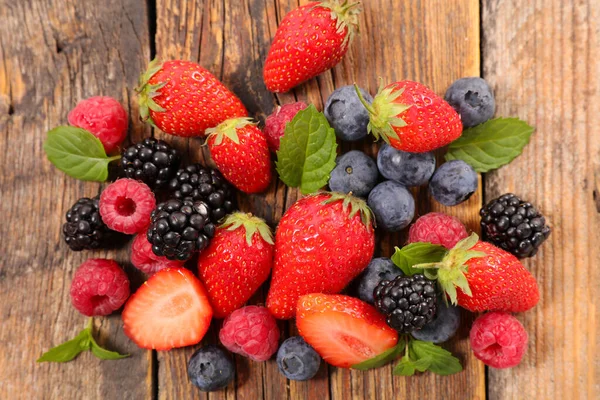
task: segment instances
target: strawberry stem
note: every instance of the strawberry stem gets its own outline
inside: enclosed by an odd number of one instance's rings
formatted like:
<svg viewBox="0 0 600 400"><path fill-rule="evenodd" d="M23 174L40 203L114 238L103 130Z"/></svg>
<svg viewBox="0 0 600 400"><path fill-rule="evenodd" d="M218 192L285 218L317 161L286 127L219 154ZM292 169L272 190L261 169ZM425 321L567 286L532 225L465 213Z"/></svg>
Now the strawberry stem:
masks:
<svg viewBox="0 0 600 400"><path fill-rule="evenodd" d="M357 84L355 83L354 82L354 87L357 95L360 101L370 115L374 115L376 113L372 106L368 103L361 93L359 88Z"/></svg>

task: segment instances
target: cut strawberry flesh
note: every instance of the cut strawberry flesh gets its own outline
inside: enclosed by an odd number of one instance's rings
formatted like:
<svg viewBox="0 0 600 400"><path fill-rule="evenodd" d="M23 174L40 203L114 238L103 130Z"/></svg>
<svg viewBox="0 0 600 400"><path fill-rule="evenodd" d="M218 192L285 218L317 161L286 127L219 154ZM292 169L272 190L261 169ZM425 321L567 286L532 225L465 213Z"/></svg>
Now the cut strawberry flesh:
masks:
<svg viewBox="0 0 600 400"><path fill-rule="evenodd" d="M167 268L155 274L130 298L125 307L122 315L125 333L141 348L164 350L196 344L201 341L209 327L213 312L205 290L201 283L190 271L183 268Z"/></svg>

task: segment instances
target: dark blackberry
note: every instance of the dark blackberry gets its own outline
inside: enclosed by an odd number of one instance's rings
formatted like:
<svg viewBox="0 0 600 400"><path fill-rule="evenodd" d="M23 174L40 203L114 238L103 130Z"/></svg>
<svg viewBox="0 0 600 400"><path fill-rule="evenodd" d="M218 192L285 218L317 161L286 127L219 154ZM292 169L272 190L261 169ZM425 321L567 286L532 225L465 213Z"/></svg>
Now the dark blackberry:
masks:
<svg viewBox="0 0 600 400"><path fill-rule="evenodd" d="M131 145L122 152L121 165L126 177L142 181L148 185L152 189L160 188L166 185L174 175L180 163L180 157L177 151L164 141L153 138L146 138L141 142Z"/></svg>
<svg viewBox="0 0 600 400"><path fill-rule="evenodd" d="M175 198L180 199L190 197L194 200L201 200L210 206L212 222L216 223L235 209L235 193L233 187L225 179L217 169L205 167L200 164L192 164L177 171L174 178L169 183L169 189Z"/></svg>
<svg viewBox="0 0 600 400"><path fill-rule="evenodd" d="M215 226L210 219L211 208L202 201L187 198L182 200L176 199L171 199L158 205L152 213L150 226L147 232L147 239L152 245L152 251L159 256L164 256L171 260L178 260L183 261L192 257L193 253L201 251L207 246L215 231Z"/></svg>
<svg viewBox="0 0 600 400"><path fill-rule="evenodd" d="M95 249L100 248L106 245L113 232L104 223L101 218L99 211L99 196L92 199L84 197L79 199L66 213L66 222L63 224L62 229L65 241L71 250L78 251L86 249Z"/></svg>
<svg viewBox="0 0 600 400"><path fill-rule="evenodd" d="M408 333L422 328L434 318L437 309L436 298L435 281L428 280L422 274L417 274L409 277L405 276L399 276L390 281L386 280L381 281L374 290L375 307L382 313L387 316L387 322L389 326L401 333Z"/></svg>
<svg viewBox="0 0 600 400"><path fill-rule="evenodd" d="M550 227L546 225L546 221L543 215L530 203L522 200L511 192L489 202L485 207L480 210L481 220L481 229L484 239L520 258L532 257L537 253L538 249L551 233Z"/></svg>

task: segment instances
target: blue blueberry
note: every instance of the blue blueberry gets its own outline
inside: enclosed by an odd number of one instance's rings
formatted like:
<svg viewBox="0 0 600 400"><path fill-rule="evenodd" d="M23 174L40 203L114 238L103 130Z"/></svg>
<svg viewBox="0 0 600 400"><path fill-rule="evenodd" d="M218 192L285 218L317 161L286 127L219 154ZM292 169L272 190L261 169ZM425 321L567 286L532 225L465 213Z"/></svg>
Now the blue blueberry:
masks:
<svg viewBox="0 0 600 400"><path fill-rule="evenodd" d="M235 367L229 356L220 348L214 345L207 345L195 352L191 357L188 363L188 376L191 382L203 391L207 392L219 390L227 386L233 380L235 373Z"/></svg>
<svg viewBox="0 0 600 400"><path fill-rule="evenodd" d="M383 258L373 258L362 275L359 282L358 289L358 294L360 299L371 304L374 304L373 292L375 288L379 283L381 281L385 279L391 281L396 277L403 274L401 270L393 264L393 262L388 258L381 257Z"/></svg>
<svg viewBox="0 0 600 400"><path fill-rule="evenodd" d="M477 77L468 77L459 79L452 84L447 90L445 95L445 99L457 112L461 116L462 124L466 128L478 125L492 118L495 111L495 101L494 96L490 87L484 79Z"/></svg>
<svg viewBox="0 0 600 400"><path fill-rule="evenodd" d="M445 342L455 335L460 325L461 319L460 307L449 305L444 301L442 295L438 296L436 315L433 320L427 324L421 329L412 332L412 336L416 339L436 343L441 343Z"/></svg>
<svg viewBox="0 0 600 400"><path fill-rule="evenodd" d="M291 380L304 381L313 378L317 373L320 367L321 362L321 358L317 352L299 336L295 336L287 339L282 343L278 351L276 359L280 372L287 378Z"/></svg>
<svg viewBox="0 0 600 400"><path fill-rule="evenodd" d="M385 143L379 150L377 158L377 165L381 174L386 178L400 183L406 186L420 186L426 184L429 180L434 172L436 163L434 154L430 152L426 153L411 153L400 151Z"/></svg>
<svg viewBox="0 0 600 400"><path fill-rule="evenodd" d="M387 231L393 232L398 231L408 226L414 217L415 209L415 203L412 194L402 185L393 181L387 181L377 185L370 193L367 202L376 217L377 226Z"/></svg>
<svg viewBox="0 0 600 400"><path fill-rule="evenodd" d="M329 186L332 191L339 192L346 194L350 192L359 197L366 197L376 184L378 179L378 170L375 161L370 157L361 151L354 150L341 155L336 161L336 166L332 171L330 175Z"/></svg>
<svg viewBox="0 0 600 400"><path fill-rule="evenodd" d="M461 160L453 160L445 163L436 170L429 184L429 190L434 199L446 206L455 206L467 200L477 190L478 184L477 174L473 168L465 162Z"/></svg>
<svg viewBox="0 0 600 400"><path fill-rule="evenodd" d="M338 138L344 141L355 141L364 138L367 134L367 126L369 122L369 115L367 111L360 101L353 85L348 85L337 89L331 94L326 103L324 109L324 114L332 127L333 127ZM360 89L361 93L367 102L370 103L374 100L366 91Z"/></svg>

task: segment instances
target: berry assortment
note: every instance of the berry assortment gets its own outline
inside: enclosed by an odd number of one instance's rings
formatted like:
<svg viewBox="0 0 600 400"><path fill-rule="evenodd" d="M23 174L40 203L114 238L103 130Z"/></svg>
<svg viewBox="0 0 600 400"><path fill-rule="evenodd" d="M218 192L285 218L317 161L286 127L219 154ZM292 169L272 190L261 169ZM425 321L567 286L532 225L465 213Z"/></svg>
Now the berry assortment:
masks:
<svg viewBox="0 0 600 400"><path fill-rule="evenodd" d="M243 103L213 75L195 62L174 60L161 63L155 60L140 77L139 98L141 118L167 134L204 139L216 168L188 163L172 144L150 137L122 149L121 156L106 156L120 148L127 129L127 115L116 99L98 96L80 102L67 118L72 126L52 129L44 146L50 161L67 174L85 180L107 181L109 163L120 160L119 178L107 185L97 198L81 197L67 213L62 230L66 245L73 251L100 249L114 243L116 232L135 236L131 245L131 264L150 277L131 297L128 276L114 260L88 259L74 274L70 292L73 306L85 316L105 316L122 308L123 331L138 347L163 351L201 343L213 320L225 318L218 336L222 346L203 345L190 357L187 370L190 382L203 391L221 390L233 381L236 368L228 351L261 363L275 356L280 371L288 380L307 380L316 376L323 361L339 368L372 369L400 358L393 374L409 376L424 371L445 375L463 370L459 360L439 345L454 337L461 323L461 309L483 313L471 327L470 343L476 357L496 369L518 365L527 349L527 331L512 314L534 308L540 297L536 279L517 258L533 257L551 232L538 208L512 194L501 195L480 210L484 242L455 217L442 213L427 213L412 223L417 211L411 187L427 186L432 199L448 207L463 203L478 189L479 173L502 166L518 155L533 129L518 119L494 118L495 100L489 85L480 78L462 78L451 85L443 99L423 84L407 80L383 85L374 97L356 85L335 89L325 104L323 113L302 102L283 105L266 119L264 130L251 120ZM297 8L283 18L264 65L265 87L274 92L285 92L339 63L357 32L358 3L329 0ZM289 207L275 227L250 213L236 212L236 188L243 193L260 193L270 188L275 172L286 185L298 188L305 195ZM82 343L69 358L59 357L56 348L43 355L39 361L67 361L88 348L99 358L117 359L125 356L99 348L89 326L79 335L86 335ZM408 244L397 247L391 258L375 257L377 233L408 229ZM506 127L518 130L524 142L507 155L486 148L482 159L479 143L492 144ZM358 149L337 156L337 141L360 141L370 134L383 141L376 160ZM294 319L300 335L282 340L276 319ZM271 275L265 306L245 305ZM449 145L445 163L438 165L434 151ZM74 166L63 155L75 150L82 162ZM320 191L327 183L331 192Z"/></svg>

